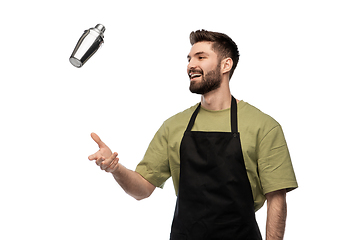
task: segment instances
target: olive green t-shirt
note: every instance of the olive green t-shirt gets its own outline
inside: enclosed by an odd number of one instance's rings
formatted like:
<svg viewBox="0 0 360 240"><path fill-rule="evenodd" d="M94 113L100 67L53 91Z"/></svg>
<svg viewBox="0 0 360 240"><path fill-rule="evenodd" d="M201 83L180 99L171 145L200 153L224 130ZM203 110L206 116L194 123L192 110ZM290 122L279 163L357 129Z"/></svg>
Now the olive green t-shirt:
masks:
<svg viewBox="0 0 360 240"><path fill-rule="evenodd" d="M298 187L288 149L281 126L272 118L251 105L243 101L239 101L237 105L238 109L238 126L243 154L248 177L251 185L254 201L254 206L256 211L262 207L265 201L265 194L274 191L282 189L292 190ZM136 168L136 172L142 175L144 178L157 187L162 187L168 178L172 177L176 194L178 193L180 169L180 146L182 138L191 117L198 104L197 104L173 116L165 121L155 135L148 148L143 159ZM213 111L207 110L201 107L191 131L231 132L230 115L230 108L219 111Z"/></svg>

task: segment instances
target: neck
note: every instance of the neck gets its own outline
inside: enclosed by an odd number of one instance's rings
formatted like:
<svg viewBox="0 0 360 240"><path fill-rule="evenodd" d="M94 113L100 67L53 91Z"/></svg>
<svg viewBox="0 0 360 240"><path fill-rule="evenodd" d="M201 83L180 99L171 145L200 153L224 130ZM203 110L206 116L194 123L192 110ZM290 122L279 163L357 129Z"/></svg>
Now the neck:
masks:
<svg viewBox="0 0 360 240"><path fill-rule="evenodd" d="M203 95L202 94L201 100L201 104L205 109L217 111L229 108L231 107L231 95L228 82L226 83L223 81L220 87L217 89Z"/></svg>

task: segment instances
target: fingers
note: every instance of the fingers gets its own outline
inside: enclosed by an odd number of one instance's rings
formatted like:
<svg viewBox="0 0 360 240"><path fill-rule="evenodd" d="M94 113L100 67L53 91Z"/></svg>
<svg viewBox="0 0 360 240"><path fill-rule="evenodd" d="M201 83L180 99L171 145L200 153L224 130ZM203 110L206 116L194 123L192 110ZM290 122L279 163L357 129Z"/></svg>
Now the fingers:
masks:
<svg viewBox="0 0 360 240"><path fill-rule="evenodd" d="M111 158L105 159L104 157L100 157L100 158L96 160L96 164L103 170L107 172L112 172L114 171L117 164L118 164L119 158L117 158L118 154L119 153L114 152L110 157Z"/></svg>
<svg viewBox="0 0 360 240"><path fill-rule="evenodd" d="M90 160L96 160L101 157L101 155L97 153L91 155L87 158Z"/></svg>
<svg viewBox="0 0 360 240"><path fill-rule="evenodd" d="M106 147L105 143L101 141L100 137L95 133L91 133L91 136L94 141L98 144L99 148L103 148Z"/></svg>
<svg viewBox="0 0 360 240"><path fill-rule="evenodd" d="M111 172L110 173L114 172L114 169L115 171L117 164L118 166L119 158L115 158L109 166L110 167L108 167L105 169L103 169L107 172Z"/></svg>
<svg viewBox="0 0 360 240"><path fill-rule="evenodd" d="M104 157L99 157L101 158L97 158L95 163L97 164L95 165L101 166L102 162L106 160L105 159Z"/></svg>

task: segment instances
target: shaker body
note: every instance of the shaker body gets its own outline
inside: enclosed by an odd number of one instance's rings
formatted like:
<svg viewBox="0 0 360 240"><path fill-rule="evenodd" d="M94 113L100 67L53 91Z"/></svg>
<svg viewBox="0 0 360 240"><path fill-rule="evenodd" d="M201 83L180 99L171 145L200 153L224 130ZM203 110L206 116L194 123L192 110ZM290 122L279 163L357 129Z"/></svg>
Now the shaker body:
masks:
<svg viewBox="0 0 360 240"><path fill-rule="evenodd" d="M105 31L105 27L99 24L94 28L92 28L88 30L85 30L83 34L80 38L69 60L70 60L71 64L79 68L83 66L95 53L101 46L104 42L103 37L103 32Z"/></svg>

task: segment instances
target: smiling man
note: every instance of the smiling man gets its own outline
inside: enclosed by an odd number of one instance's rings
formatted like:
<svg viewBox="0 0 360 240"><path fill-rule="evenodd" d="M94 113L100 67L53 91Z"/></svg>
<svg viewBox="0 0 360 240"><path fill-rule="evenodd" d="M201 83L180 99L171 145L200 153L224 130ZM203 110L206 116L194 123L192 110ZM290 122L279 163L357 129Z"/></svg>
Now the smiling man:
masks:
<svg viewBox="0 0 360 240"><path fill-rule="evenodd" d="M235 99L230 92L229 82L238 63L239 55L236 44L225 34L202 30L190 33L191 50L188 56L188 75L190 79L190 91L201 95L201 102L166 120L155 135L148 148L143 159L133 172L119 163L116 152L112 153L96 134L92 133L92 137L99 146L99 151L89 157L90 160L95 160L102 170L112 173L115 179L128 194L139 200L149 197L156 187L162 187L168 178L172 176L177 199L170 237L171 240L251 239L255 240L262 239L254 214L267 201L267 213L266 240L283 240L287 212L286 201L286 193L298 187L288 149L281 126L272 118L244 101Z"/></svg>
<svg viewBox="0 0 360 240"><path fill-rule="evenodd" d="M188 61L193 63L188 65L188 71L190 79L190 90L192 93L203 94L207 93L220 87L221 83L220 65L218 62L216 54L211 50L211 43L207 42L203 42L195 45L192 50L192 52L188 56ZM194 61L191 62L192 57L193 58L198 59L200 64L201 61L203 66L197 68L193 66ZM210 69L204 77L204 69ZM205 49L208 51L200 51ZM203 61L207 59L209 61Z"/></svg>

